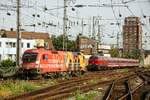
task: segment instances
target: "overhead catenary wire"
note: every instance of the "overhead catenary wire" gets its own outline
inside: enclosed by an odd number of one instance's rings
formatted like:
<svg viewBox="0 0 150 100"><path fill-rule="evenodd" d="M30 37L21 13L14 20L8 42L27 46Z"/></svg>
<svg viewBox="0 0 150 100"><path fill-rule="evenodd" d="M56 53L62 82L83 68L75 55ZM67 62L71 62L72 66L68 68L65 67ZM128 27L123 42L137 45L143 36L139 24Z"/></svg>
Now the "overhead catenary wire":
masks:
<svg viewBox="0 0 150 100"><path fill-rule="evenodd" d="M61 22L63 19L62 15L61 17L62 14L60 10L60 9L63 9L64 8L63 6L61 7L60 5L56 7L47 8L49 9L44 12L43 10L44 8L45 7L37 4L37 9L35 9L34 1L30 0L28 0L28 3L27 2L27 1L24 1L21 5L25 7L25 8L22 9L31 9L35 10L40 13L44 13L39 15L42 16L45 14L45 16L51 16L46 20L44 20L39 18L33 17L31 15L27 14L26 14L28 17L24 19L26 20L24 21L31 20L32 20L31 22L29 21L31 24L34 19L38 20L35 22L46 22L48 20L54 20L54 24L57 24L59 22L60 25L61 23ZM69 15L68 14L69 22L73 24L70 26L73 26L75 22L76 24L77 25L82 25L80 24L82 19L83 19L83 20L88 22L88 21L92 20L92 19L84 17L84 18L79 16L75 16ZM117 22L124 20L124 18L118 18L116 15L116 18L101 18L101 21L113 21L111 22L115 24L112 25L116 25L115 22L119 23ZM129 13L131 13L133 15L134 13L131 8L130 6L128 7L124 7L128 9ZM56 9L59 13L60 14L56 13L56 15L53 11L53 10L55 11ZM15 0L5 0L7 1L11 1L9 2L13 1L13 5L15 2ZM110 8L110 4L105 5L107 4L104 5L107 7L109 6ZM114 12L115 12L116 8L115 10L115 6L113 6ZM88 5L89 7L93 7L91 6L95 7L92 5ZM13 8L8 8L8 12L11 9ZM55 19L58 19L57 23L56 21L55 23ZM141 0L139 1L143 2ZM119 26L118 23L117 25ZM59 26L55 27L56 28ZM35 0L37 1L39 0ZM56 0L58 1L60 0ZM131 3L130 1L129 3ZM26 4L30 4L28 5ZM46 6L48 6L47 4ZM59 6L60 8L59 10ZM100 8L99 6L98 8ZM76 9L78 9L77 7ZM31 16L30 18L29 15L30 16ZM10 3L9 4L10 6ZM128 3L127 4L128 6ZM28 7L30 8L27 8Z"/></svg>
<svg viewBox="0 0 150 100"><path fill-rule="evenodd" d="M45 11L45 13L48 13L50 15L54 17L61 19L63 20L63 18L62 17L59 17L57 15L54 14L49 12L49 10ZM80 17L68 16L69 18L74 18L74 19L82 20L83 18ZM103 19L103 18L101 20L116 20L116 19ZM43 11L41 10L41 7L38 6L38 10ZM89 18L84 18L84 20L91 20ZM33 6L32 9L36 9ZM123 19L119 19L119 20L123 20ZM64 8L64 7L61 7L61 8ZM54 8L54 9L57 9L57 8ZM52 8L53 9L53 8ZM118 20L118 19L117 19Z"/></svg>
<svg viewBox="0 0 150 100"><path fill-rule="evenodd" d="M119 48L119 38L118 34L121 33L122 33L120 26L120 24L117 24L118 28L120 32L118 33L117 34L117 48ZM112 7L112 11L115 18L117 19L117 17L115 13L115 11L112 5L111 9ZM116 19L117 23L119 23L118 19L117 21ZM111 0L111 4L112 4L112 0Z"/></svg>
<svg viewBox="0 0 150 100"><path fill-rule="evenodd" d="M132 16L136 16L135 15L129 7L127 7L127 8L132 15Z"/></svg>
<svg viewBox="0 0 150 100"><path fill-rule="evenodd" d="M69 17L76 18L78 17L69 16ZM55 15L51 13L52 16L55 16ZM106 19L101 19L104 20L108 20ZM81 19L82 21L82 18L78 18ZM58 9L56 8L54 8L54 9ZM63 8L65 7L60 7ZM107 19L110 20L112 19ZM41 8L41 7L40 6L40 8ZM58 16L56 16L56 17L57 17ZM53 8L52 8L52 9L53 9Z"/></svg>
<svg viewBox="0 0 150 100"><path fill-rule="evenodd" d="M138 5L140 9L141 15L145 20L147 16L145 15L142 8L140 4L140 2L141 1L137 0ZM146 24L141 25L150 33L150 29L148 25ZM145 21L144 23L146 23ZM143 19L143 21L144 21L144 20ZM150 23L150 22L149 21L149 23ZM141 22L141 24L142 24L142 23Z"/></svg>
<svg viewBox="0 0 150 100"><path fill-rule="evenodd" d="M111 9L112 7L112 11L115 18L117 22L118 23L119 23L119 22L115 13L115 11L112 5ZM118 24L117 25L120 32L121 33L120 25ZM111 4L112 4L112 0L111 0Z"/></svg>

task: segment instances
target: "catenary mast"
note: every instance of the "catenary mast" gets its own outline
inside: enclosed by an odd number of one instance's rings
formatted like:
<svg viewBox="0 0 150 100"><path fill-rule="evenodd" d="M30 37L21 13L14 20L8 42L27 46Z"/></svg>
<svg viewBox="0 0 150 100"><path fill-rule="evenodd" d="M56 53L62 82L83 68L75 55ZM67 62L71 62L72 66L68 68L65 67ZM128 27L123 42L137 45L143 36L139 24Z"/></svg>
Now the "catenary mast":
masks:
<svg viewBox="0 0 150 100"><path fill-rule="evenodd" d="M17 0L17 11L16 9L17 14L17 18L15 19L17 19L16 24L17 29L16 30L17 43L16 54L16 63L17 67L20 67L21 61L21 40L20 27L20 0Z"/></svg>

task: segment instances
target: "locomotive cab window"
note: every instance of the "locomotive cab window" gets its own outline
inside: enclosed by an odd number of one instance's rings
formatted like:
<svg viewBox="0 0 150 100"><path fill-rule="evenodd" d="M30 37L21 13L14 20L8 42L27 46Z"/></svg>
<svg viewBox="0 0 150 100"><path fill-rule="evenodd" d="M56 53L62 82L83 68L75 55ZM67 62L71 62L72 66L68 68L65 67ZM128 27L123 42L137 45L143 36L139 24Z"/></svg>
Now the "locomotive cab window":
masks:
<svg viewBox="0 0 150 100"><path fill-rule="evenodd" d="M35 62L37 58L38 53L24 53L23 56L22 60L24 61L22 62Z"/></svg>
<svg viewBox="0 0 150 100"><path fill-rule="evenodd" d="M43 60L48 60L48 55L46 54L44 55L43 56Z"/></svg>

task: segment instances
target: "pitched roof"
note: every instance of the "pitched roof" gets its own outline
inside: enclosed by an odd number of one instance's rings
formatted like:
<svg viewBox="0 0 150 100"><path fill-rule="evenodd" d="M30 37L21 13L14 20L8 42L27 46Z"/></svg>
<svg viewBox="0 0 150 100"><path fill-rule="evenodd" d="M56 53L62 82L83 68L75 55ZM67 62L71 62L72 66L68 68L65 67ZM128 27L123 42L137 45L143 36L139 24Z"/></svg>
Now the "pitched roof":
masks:
<svg viewBox="0 0 150 100"><path fill-rule="evenodd" d="M21 32L21 38L26 39L48 39L49 38L49 34L48 33L34 32ZM4 36L8 38L16 38L16 31L6 31Z"/></svg>

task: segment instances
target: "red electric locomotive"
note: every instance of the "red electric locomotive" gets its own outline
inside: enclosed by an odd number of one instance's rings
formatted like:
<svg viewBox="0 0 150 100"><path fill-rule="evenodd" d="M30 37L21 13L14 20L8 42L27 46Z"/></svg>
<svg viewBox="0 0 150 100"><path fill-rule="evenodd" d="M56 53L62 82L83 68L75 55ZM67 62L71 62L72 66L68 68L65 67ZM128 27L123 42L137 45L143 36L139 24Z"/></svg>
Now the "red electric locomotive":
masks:
<svg viewBox="0 0 150 100"><path fill-rule="evenodd" d="M85 62L84 56L83 54L78 52L78 53L69 52L61 51L47 50L43 48L36 48L38 49L34 49L26 50L23 55L22 60L22 64L21 73L26 76L37 76L41 75L48 76L57 76L61 74L61 75L65 75L69 73L69 74L74 75L72 74L76 75L81 74L78 72L83 72L85 71L85 67L84 60Z"/></svg>
<svg viewBox="0 0 150 100"><path fill-rule="evenodd" d="M87 69L91 71L99 70L104 69L121 68L131 67L135 67L139 66L139 61L135 59L131 59L119 58L106 57L94 55L90 57L88 63L89 64Z"/></svg>

